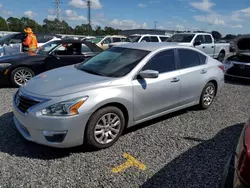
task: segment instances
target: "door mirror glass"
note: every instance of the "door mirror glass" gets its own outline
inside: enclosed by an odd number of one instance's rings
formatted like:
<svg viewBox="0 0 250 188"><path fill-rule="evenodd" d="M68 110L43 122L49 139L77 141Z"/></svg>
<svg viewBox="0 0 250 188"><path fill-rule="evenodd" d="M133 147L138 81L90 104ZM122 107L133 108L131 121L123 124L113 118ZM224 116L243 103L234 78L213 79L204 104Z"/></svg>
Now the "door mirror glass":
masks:
<svg viewBox="0 0 250 188"><path fill-rule="evenodd" d="M194 44L194 46L198 46L201 45L201 41L195 41Z"/></svg>
<svg viewBox="0 0 250 188"><path fill-rule="evenodd" d="M140 77L138 78L158 78L159 74L159 72L154 70L143 70L145 71L141 71L138 76Z"/></svg>

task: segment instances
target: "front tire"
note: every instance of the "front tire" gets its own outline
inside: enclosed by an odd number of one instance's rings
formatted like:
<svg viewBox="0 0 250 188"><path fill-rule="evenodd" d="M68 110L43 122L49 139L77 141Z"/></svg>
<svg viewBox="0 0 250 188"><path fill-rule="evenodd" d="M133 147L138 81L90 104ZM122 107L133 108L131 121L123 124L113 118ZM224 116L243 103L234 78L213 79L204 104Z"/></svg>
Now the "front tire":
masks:
<svg viewBox="0 0 250 188"><path fill-rule="evenodd" d="M86 144L92 148L97 149L102 149L107 148L111 146L118 140L122 133L124 129L125 125L125 120L124 116L122 112L119 108L111 106L109 106L99 110L92 115L87 124L86 130L85 139Z"/></svg>
<svg viewBox="0 0 250 188"><path fill-rule="evenodd" d="M34 72L30 69L25 67L21 67L14 69L11 74L11 79L10 77L12 85L16 87L19 87L23 85L28 81L35 76Z"/></svg>
<svg viewBox="0 0 250 188"><path fill-rule="evenodd" d="M200 99L200 103L199 105L201 109L206 109L210 107L214 100L216 92L216 88L214 84L210 82L209 82L204 88L201 95Z"/></svg>

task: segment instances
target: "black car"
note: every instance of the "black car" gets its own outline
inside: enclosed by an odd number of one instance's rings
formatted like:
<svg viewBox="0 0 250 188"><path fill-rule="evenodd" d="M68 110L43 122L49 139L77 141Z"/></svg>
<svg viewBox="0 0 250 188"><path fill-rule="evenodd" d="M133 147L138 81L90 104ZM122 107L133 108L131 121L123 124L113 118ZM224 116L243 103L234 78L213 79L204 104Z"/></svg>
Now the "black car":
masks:
<svg viewBox="0 0 250 188"><path fill-rule="evenodd" d="M103 51L101 48L92 43L75 40L56 40L47 43L38 49L36 53L31 53L27 52L25 53L21 53L9 56L4 56L0 57L0 84L6 84L10 83L17 87L22 85L36 75L49 70L65 66L76 64L84 61L90 58Z"/></svg>
<svg viewBox="0 0 250 188"><path fill-rule="evenodd" d="M224 63L225 65L225 72L226 78L235 78L250 79L250 35L243 35L236 39L234 45L236 54L231 56L227 58Z"/></svg>
<svg viewBox="0 0 250 188"><path fill-rule="evenodd" d="M249 188L250 186L250 118L249 120L245 125L241 134L236 150L229 159L226 165L225 166L224 172L221 181L220 188Z"/></svg>

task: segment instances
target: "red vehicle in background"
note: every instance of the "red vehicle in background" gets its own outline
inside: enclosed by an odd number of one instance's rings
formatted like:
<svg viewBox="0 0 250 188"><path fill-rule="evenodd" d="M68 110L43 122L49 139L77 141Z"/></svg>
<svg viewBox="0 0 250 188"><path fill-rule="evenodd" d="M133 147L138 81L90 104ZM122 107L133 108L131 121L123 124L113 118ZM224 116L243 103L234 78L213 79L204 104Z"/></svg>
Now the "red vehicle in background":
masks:
<svg viewBox="0 0 250 188"><path fill-rule="evenodd" d="M242 132L235 152L230 158L230 159L226 165L225 168L221 183L221 188L249 188L250 186L250 118L249 120L245 125Z"/></svg>

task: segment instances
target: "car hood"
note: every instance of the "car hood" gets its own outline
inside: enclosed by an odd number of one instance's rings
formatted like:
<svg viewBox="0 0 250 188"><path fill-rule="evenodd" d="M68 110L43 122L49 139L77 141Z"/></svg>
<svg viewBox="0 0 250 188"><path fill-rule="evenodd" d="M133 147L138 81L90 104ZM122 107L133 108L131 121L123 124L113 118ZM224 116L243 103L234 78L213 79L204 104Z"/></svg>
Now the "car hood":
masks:
<svg viewBox="0 0 250 188"><path fill-rule="evenodd" d="M244 53L250 53L250 34L246 35L243 35L238 37L234 40L234 44L235 50L237 54Z"/></svg>
<svg viewBox="0 0 250 188"><path fill-rule="evenodd" d="M30 54L32 53L17 53L19 54L8 55L0 57L0 63L3 62L8 62L17 60L21 60L31 58L45 59L45 56L38 55L34 53Z"/></svg>
<svg viewBox="0 0 250 188"><path fill-rule="evenodd" d="M92 89L105 87L109 85L114 78L106 77L90 74L86 72L79 70L74 66L68 66L52 70L38 75L29 81L23 88L26 92L32 93L36 95L53 97L66 95L83 91Z"/></svg>

